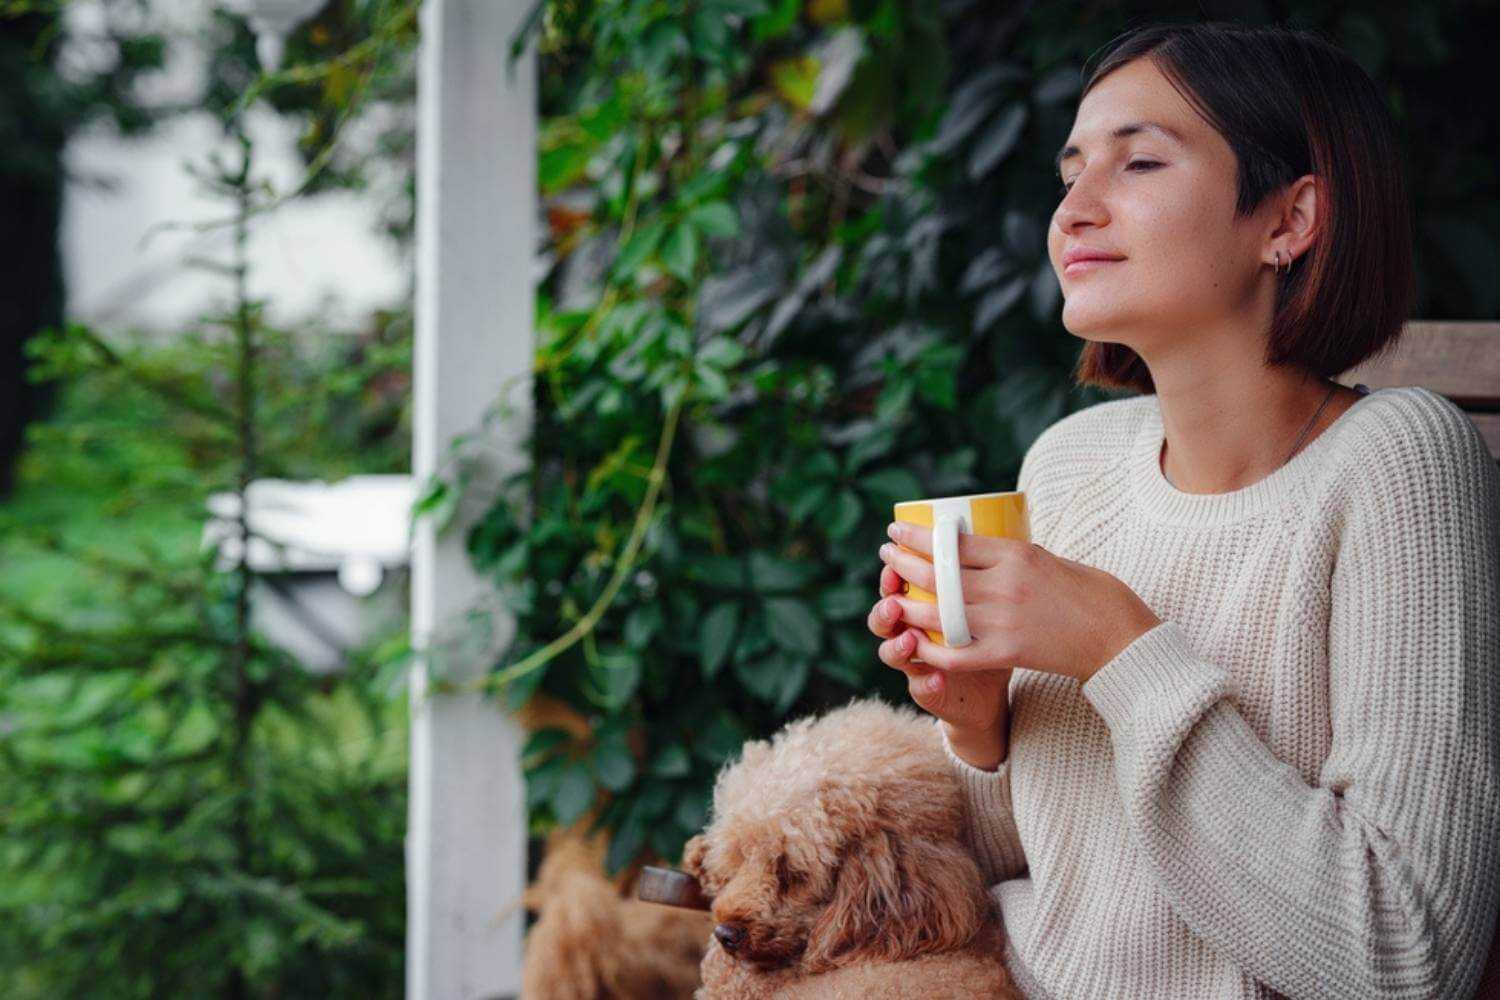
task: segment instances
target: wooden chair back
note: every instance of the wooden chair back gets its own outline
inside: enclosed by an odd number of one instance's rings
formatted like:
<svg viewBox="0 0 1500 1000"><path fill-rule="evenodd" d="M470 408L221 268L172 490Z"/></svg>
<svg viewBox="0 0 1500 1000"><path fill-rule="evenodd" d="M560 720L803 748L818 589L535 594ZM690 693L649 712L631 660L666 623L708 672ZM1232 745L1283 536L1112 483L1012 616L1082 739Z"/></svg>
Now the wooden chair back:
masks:
<svg viewBox="0 0 1500 1000"><path fill-rule="evenodd" d="M1397 348L1386 356L1370 360L1339 376L1338 381L1350 387L1362 382L1371 389L1393 386L1420 385L1447 397L1470 416L1495 457L1500 462L1500 322L1409 321Z"/></svg>

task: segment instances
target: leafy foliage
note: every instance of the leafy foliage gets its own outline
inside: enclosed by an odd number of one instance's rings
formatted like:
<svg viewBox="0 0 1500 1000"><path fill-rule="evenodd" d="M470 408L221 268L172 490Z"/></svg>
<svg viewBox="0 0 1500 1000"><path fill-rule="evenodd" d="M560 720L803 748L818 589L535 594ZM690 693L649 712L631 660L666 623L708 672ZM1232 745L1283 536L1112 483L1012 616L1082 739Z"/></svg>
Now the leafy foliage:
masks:
<svg viewBox="0 0 1500 1000"><path fill-rule="evenodd" d="M595 717L594 737L576 745L559 730L535 734L526 755L534 827L576 821L605 790L615 870L646 852L671 859L704 820L712 775L749 737L763 735L788 716L874 690L904 698L904 678L878 664L862 619L877 593L877 548L897 499L1010 487L1029 438L1088 394L1067 395L1070 346L1056 331L1057 286L1040 237L1049 207L1035 189L1039 154L1022 129L1067 128L1070 63L1000 56L1007 38L973 34L980 12L921 4L773 4L746 1L691 4L685 17L645 2L552 7L545 51L541 169L553 265L540 302L533 471L514 479L466 539L475 565L496 580L519 624L517 639L488 682L514 706L542 689ZM439 481L427 495L429 510L452 510L454 487Z"/></svg>
<svg viewBox="0 0 1500 1000"><path fill-rule="evenodd" d="M531 471L508 481L464 542L517 621L516 639L485 683L513 707L542 690L590 713L590 738L544 728L524 748L533 831L577 821L603 796L612 869L649 854L671 859L705 819L712 774L744 744L792 716L869 692L904 700L903 678L879 665L861 619L875 596L882 526L895 499L1011 487L1024 448L1060 415L1103 398L1069 384L1077 342L1057 325L1058 292L1042 243L1057 194L1049 160L1071 128L1083 60L1125 26L1160 15L1154 5L926 3L909 0L576 0L536 4L512 50L534 36L540 45L546 273L539 297ZM384 693L403 643L369 653L327 691L242 627L235 581L211 572L193 544L205 494L234 485L245 461L244 437L224 418L242 358L223 331L251 329L260 348L257 474L295 477L403 469L410 316L377 317L354 353L314 357L247 307L166 349L136 349L84 327L45 334L33 347L40 374L70 385L65 417L34 431L25 481L62 486L4 526L69 569L0 577L0 909L7 996L90 994L103 978L121 995L393 993L400 985L404 746ZM1497 197L1484 153L1496 112L1450 100L1483 84L1486 15L1464 5L1304 3L1291 14L1351 49L1386 89L1412 144L1421 316L1473 318L1494 312ZM341 136L366 105L395 112L373 149L408 169L414 0L335 0L289 40L287 70L259 77L250 33L225 13L201 103L229 123L251 98L307 117L305 192L367 180ZM58 98L68 124L102 104L128 129L148 120L125 86L161 56L149 39L120 41L123 72ZM448 524L470 488L461 456L426 490L421 511ZM411 234L409 170L387 228L401 239ZM15 600L18 577L39 597Z"/></svg>
<svg viewBox="0 0 1500 1000"><path fill-rule="evenodd" d="M1059 288L1045 251L1045 231L1060 193L1050 157L1070 132L1086 58L1126 26L1159 15L1149 4L1088 12L1078 6L786 0L710 0L672 5L619 0L539 6L543 120L539 179L546 201L548 272L539 301L532 469L510 481L466 539L475 565L495 581L518 625L515 641L486 683L515 706L542 690L590 714L596 735L575 743L559 731L537 735L526 755L534 829L572 822L603 795L612 869L649 855L672 860L703 820L713 774L742 744L794 716L869 692L904 700L904 678L879 664L862 618L875 599L883 529L896 499L1012 488L1023 450L1049 423L1108 394L1071 383L1079 343L1058 325ZM1291 23L1327 32L1390 84L1399 118L1403 93L1428 90L1422 67L1450 50L1454 13L1302 3ZM1489 291L1457 289L1445 273L1446 247L1420 257L1425 312L1481 306ZM432 482L423 508L445 523L467 486L447 474ZM1496 227L1473 222L1460 242L1488 260ZM1441 118L1441 101L1426 100L1420 115Z"/></svg>
<svg viewBox="0 0 1500 1000"><path fill-rule="evenodd" d="M404 471L409 464L410 313L378 314L354 334L271 328L247 288L245 237L251 218L285 200L254 179L252 145L239 129L238 108L223 107L229 156L213 156L199 175L232 208L233 253L197 263L228 280L228 302L166 345L74 324L41 332L28 343L32 377L63 387L57 418L32 428L18 498L1 512L7 576L0 583L0 992L8 996L398 996L404 962L405 703L398 673L407 645L401 622L334 675L314 676L252 628L249 613L257 575L241 562L227 573L199 543L210 493L240 493L256 477L337 479L354 472ZM354 161L336 144L309 148L309 173L295 193L312 190L322 164ZM374 22L398 51L414 40L404 20ZM321 77L305 63L294 73L309 88ZM289 106L322 99L313 95L278 94ZM357 109L347 97L337 104L346 117Z"/></svg>

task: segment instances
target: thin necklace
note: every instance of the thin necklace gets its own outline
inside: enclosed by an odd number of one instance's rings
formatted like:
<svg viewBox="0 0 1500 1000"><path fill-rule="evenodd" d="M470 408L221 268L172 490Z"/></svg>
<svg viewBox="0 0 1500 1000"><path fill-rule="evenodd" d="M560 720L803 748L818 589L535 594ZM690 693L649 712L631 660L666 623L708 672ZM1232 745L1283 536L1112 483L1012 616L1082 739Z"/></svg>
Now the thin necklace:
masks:
<svg viewBox="0 0 1500 1000"><path fill-rule="evenodd" d="M1328 393L1307 424L1283 463L1283 465L1295 455L1302 444L1303 440L1314 425L1318 417L1336 392L1338 385L1331 385Z"/></svg>
<svg viewBox="0 0 1500 1000"><path fill-rule="evenodd" d="M1318 417L1334 395L1338 387L1337 382L1330 387L1328 393L1303 429L1296 442L1281 465L1285 465L1297 452L1306 436L1314 425ZM1162 461L1162 475L1169 485L1175 486L1166 474L1164 464L1165 460L1163 454Z"/></svg>

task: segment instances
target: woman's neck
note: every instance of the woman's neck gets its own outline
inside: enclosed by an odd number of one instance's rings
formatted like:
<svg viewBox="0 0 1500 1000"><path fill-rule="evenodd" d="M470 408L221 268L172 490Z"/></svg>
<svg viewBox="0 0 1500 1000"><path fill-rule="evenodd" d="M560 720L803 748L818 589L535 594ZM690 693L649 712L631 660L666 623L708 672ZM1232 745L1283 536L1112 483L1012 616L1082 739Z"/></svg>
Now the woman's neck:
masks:
<svg viewBox="0 0 1500 1000"><path fill-rule="evenodd" d="M1157 383L1164 433L1161 459L1163 476L1181 493L1216 494L1239 490L1265 478L1288 461L1295 443L1299 452L1360 398L1360 393L1325 379L1291 376L1236 383L1220 379L1200 382L1190 390L1174 391Z"/></svg>

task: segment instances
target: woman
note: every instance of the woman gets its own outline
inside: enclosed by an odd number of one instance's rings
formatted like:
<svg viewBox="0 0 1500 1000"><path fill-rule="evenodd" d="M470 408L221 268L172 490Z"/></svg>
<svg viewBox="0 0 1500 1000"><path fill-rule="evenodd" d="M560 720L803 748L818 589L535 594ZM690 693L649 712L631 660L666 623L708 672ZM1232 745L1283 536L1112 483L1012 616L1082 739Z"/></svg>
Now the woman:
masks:
<svg viewBox="0 0 1500 1000"><path fill-rule="evenodd" d="M1330 380L1394 342L1411 303L1409 228L1391 123L1375 86L1350 58L1317 37L1284 29L1201 24L1142 28L1120 39L1089 78L1059 167L1063 188L1047 244L1064 293L1063 325L1085 340L1077 380L1139 391L1071 414L1043 432L1024 457L1017 487L1028 495L1032 542L961 535L962 587L974 643L958 649L933 644L920 629L940 629L935 606L900 596L907 581L932 591L930 531L906 525L882 551L881 595L869 618L884 663L907 673L910 696L935 716L969 794L969 831L1007 925L1006 963L1029 998L1470 997L1500 965L1500 628L1496 617L1500 473L1472 422L1447 399L1418 386L1359 393Z"/></svg>

